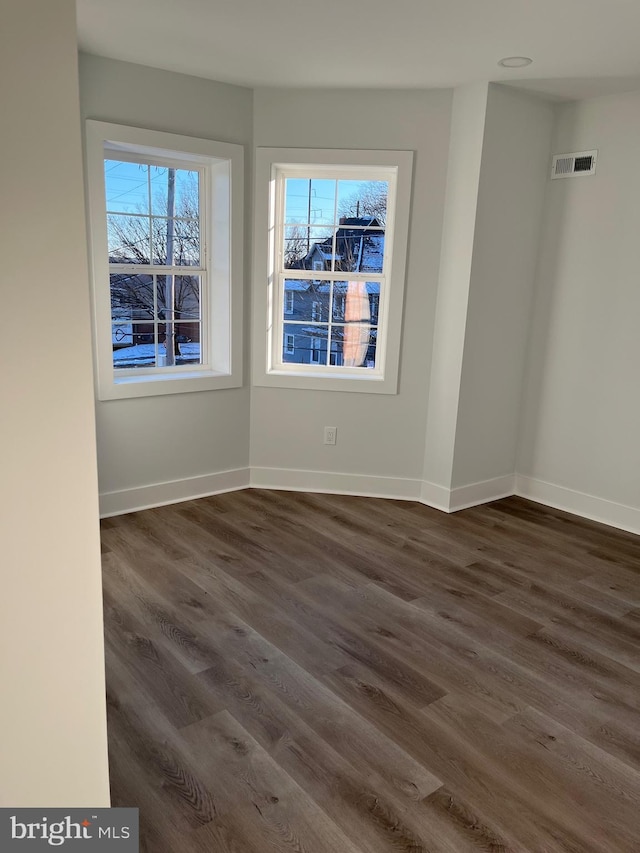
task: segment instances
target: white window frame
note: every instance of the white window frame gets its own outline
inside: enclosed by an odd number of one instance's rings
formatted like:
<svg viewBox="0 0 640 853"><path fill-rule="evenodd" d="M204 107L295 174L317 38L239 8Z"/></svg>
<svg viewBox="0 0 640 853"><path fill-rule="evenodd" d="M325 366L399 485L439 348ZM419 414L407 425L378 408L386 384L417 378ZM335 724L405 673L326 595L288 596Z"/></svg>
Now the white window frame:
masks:
<svg viewBox="0 0 640 853"><path fill-rule="evenodd" d="M284 333L284 352L287 354L295 354L295 335L290 333Z"/></svg>
<svg viewBox="0 0 640 853"><path fill-rule="evenodd" d="M87 180L87 200L94 328L96 388L98 399L106 400L238 387L242 386L243 234L243 147L237 145L90 120L86 124ZM205 201L201 219L202 243L207 254L203 264L207 271L208 281L201 294L201 342L202 364L196 365L117 370L113 367L113 353L104 164L105 159L136 159L184 168L198 168L204 172ZM136 266L136 270L143 273L145 265Z"/></svg>
<svg viewBox="0 0 640 853"><path fill-rule="evenodd" d="M256 152L254 233L253 366L253 385L264 386L390 394L397 394L412 175L413 151L258 148ZM284 206L282 195L285 177L325 178L334 176L352 179L389 181L389 214L385 229L384 283L380 299L378 321L376 367L337 367L330 365L284 363L282 356L283 314L283 294L282 223L277 221L276 211ZM342 279L379 280L379 275L362 273L344 273Z"/></svg>
<svg viewBox="0 0 640 853"><path fill-rule="evenodd" d="M285 294L284 313L289 314L294 314L294 297L295 295L293 291L287 291Z"/></svg>

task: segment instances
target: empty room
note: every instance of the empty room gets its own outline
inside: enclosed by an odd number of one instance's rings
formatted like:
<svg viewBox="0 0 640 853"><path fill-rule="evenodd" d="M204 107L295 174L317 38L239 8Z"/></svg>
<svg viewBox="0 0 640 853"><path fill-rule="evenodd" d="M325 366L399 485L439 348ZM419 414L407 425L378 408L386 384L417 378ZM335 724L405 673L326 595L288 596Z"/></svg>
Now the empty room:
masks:
<svg viewBox="0 0 640 853"><path fill-rule="evenodd" d="M2 834L26 812L84 810L139 810L139 849L148 853L363 853L480 851L614 853L637 851L640 832L640 335L640 178L634 168L640 148L640 6L599 0L365 3L154 2L150 0L3 0L1 15L3 257L2 574L0 848L20 849L19 836Z"/></svg>

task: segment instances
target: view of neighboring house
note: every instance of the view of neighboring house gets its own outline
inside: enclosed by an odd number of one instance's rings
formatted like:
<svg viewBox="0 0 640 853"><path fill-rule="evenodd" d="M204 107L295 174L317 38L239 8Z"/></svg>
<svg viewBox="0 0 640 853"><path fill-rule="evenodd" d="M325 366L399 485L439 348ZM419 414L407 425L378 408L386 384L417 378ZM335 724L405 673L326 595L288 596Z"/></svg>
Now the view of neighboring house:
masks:
<svg viewBox="0 0 640 853"><path fill-rule="evenodd" d="M350 366L374 367L380 295L380 281L350 281L345 277L345 281L335 281L286 278L284 285L284 320L283 361L296 364L343 365L349 361L345 354L349 336L353 336L355 330L349 327L357 323L357 356ZM311 270L319 272L370 273L381 274L383 266L385 231L374 217L359 218L342 217L336 235L334 248L332 236L312 244L305 256L291 263L291 269Z"/></svg>

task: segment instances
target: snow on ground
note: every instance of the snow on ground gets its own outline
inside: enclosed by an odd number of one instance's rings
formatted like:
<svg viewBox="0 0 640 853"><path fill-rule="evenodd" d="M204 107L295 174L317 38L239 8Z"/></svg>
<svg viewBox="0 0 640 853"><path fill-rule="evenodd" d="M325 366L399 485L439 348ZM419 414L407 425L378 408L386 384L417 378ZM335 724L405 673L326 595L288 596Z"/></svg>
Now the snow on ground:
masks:
<svg viewBox="0 0 640 853"><path fill-rule="evenodd" d="M113 364L115 369L147 367L155 367L155 346L151 344L140 344L115 350L113 354ZM200 344L196 342L180 343L180 355L176 357L176 364L187 364L200 363ZM158 349L159 360L164 361L165 349L161 343ZM163 366L161 362L158 366Z"/></svg>

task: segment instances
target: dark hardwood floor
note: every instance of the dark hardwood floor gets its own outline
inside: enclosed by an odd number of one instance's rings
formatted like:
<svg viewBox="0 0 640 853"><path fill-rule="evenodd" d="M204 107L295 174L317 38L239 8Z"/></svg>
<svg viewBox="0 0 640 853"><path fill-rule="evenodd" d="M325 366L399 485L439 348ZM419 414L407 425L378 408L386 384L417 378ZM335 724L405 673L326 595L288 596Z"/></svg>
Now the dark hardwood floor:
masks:
<svg viewBox="0 0 640 853"><path fill-rule="evenodd" d="M140 807L142 850L152 853L346 853L496 851L603 851L640 851L640 538L514 498L448 516L418 504L369 498L248 490L113 518L102 522L111 783L113 804Z"/></svg>

